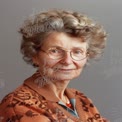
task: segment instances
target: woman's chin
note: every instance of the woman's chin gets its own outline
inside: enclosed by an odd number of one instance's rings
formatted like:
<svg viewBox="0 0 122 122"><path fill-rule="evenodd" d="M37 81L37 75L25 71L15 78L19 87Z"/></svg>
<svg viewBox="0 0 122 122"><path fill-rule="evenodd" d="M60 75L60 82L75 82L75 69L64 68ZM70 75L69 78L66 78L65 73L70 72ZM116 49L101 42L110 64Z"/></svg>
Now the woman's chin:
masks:
<svg viewBox="0 0 122 122"><path fill-rule="evenodd" d="M56 74L52 77L50 77L50 80L55 81L60 81L67 80L71 80L77 77L78 76L76 76L69 74Z"/></svg>
<svg viewBox="0 0 122 122"><path fill-rule="evenodd" d="M49 71L48 69L47 75L46 75L48 79L48 80L52 81L56 81L67 80L71 80L79 76L81 72L81 69L79 70L76 71L76 70L69 71L71 70L66 70L60 71L62 70L58 71L60 70L56 71L51 70Z"/></svg>

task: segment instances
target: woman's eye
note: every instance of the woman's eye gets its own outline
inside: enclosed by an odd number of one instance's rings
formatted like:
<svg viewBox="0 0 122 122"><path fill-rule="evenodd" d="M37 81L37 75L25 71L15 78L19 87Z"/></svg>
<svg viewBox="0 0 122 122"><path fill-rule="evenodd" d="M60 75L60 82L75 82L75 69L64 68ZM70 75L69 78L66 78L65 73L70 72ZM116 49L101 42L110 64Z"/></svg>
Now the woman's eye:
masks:
<svg viewBox="0 0 122 122"><path fill-rule="evenodd" d="M56 49L51 49L50 52L53 53L60 53L60 50Z"/></svg>
<svg viewBox="0 0 122 122"><path fill-rule="evenodd" d="M83 51L79 50L74 50L73 53L78 55L82 55L83 53Z"/></svg>
<svg viewBox="0 0 122 122"><path fill-rule="evenodd" d="M58 51L55 49L51 49L53 50L49 50L54 53Z"/></svg>
<svg viewBox="0 0 122 122"><path fill-rule="evenodd" d="M78 54L82 52L80 50L76 50L75 49L74 53Z"/></svg>

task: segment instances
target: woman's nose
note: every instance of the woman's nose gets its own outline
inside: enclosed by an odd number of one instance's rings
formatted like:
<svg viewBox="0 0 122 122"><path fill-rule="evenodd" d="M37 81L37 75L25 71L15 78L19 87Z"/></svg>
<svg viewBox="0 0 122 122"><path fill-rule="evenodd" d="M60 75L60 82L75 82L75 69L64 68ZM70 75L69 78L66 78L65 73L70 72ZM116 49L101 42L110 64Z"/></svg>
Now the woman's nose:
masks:
<svg viewBox="0 0 122 122"><path fill-rule="evenodd" d="M62 57L61 62L65 64L71 64L73 59L72 58L70 54L70 52L65 52L65 55Z"/></svg>

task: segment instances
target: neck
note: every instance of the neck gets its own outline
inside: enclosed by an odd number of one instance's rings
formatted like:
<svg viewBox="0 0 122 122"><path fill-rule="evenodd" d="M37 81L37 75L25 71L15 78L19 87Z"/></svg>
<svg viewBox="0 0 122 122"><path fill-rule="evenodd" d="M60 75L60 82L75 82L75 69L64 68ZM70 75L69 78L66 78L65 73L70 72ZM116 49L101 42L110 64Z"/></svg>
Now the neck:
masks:
<svg viewBox="0 0 122 122"><path fill-rule="evenodd" d="M45 86L43 87L47 90L50 91L52 91L59 100L63 100L64 101L65 100L64 96L65 98L65 93L64 93L67 86L69 82L69 80L64 80L66 81L55 81L51 82Z"/></svg>

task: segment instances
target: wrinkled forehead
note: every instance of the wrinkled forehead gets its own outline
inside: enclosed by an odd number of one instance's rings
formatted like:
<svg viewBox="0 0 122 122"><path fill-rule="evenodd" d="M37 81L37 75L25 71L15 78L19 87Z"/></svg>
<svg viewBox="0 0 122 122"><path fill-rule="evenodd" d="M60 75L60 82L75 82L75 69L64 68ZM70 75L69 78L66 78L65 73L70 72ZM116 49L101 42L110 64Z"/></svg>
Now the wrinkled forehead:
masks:
<svg viewBox="0 0 122 122"><path fill-rule="evenodd" d="M85 42L83 38L79 37L75 37L62 32L58 33L60 32L56 32L51 34L44 40L42 47L44 48L55 47L56 46L68 49L70 49L74 47L78 48L82 48L87 49L88 45L87 42Z"/></svg>

